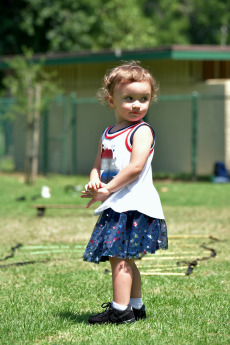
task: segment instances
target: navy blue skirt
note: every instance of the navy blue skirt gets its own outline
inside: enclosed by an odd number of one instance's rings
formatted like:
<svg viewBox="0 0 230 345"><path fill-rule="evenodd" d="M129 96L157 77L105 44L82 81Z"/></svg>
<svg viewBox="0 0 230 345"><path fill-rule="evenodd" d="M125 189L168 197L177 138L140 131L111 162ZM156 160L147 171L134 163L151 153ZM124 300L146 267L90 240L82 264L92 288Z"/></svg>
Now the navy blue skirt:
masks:
<svg viewBox="0 0 230 345"><path fill-rule="evenodd" d="M152 218L137 211L129 211L120 213L116 212L110 208L105 210L99 217L83 256L83 260L96 263L107 260L111 257L132 259L139 258L148 253L154 254L157 249L168 249L168 244L167 229L165 220Z"/></svg>
<svg viewBox="0 0 230 345"><path fill-rule="evenodd" d="M91 237L83 256L83 260L91 262L98 263L101 261L107 261L111 257L127 259L139 259L148 253L154 254L159 249L168 249L168 240L166 223L164 219L158 219L149 217L144 214L137 211L129 211L120 213L116 212L109 208L102 213L98 219Z"/></svg>

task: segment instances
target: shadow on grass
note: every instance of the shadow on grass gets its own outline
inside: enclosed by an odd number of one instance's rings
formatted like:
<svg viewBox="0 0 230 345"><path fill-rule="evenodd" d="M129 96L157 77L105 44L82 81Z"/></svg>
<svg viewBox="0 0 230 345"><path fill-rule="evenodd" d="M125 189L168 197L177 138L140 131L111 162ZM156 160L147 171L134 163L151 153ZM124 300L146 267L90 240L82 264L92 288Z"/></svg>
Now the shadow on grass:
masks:
<svg viewBox="0 0 230 345"><path fill-rule="evenodd" d="M78 314L70 312L66 311L68 312L61 312L57 315L61 318L67 320L72 323L83 323L88 324L88 318L92 315L89 313L82 313Z"/></svg>

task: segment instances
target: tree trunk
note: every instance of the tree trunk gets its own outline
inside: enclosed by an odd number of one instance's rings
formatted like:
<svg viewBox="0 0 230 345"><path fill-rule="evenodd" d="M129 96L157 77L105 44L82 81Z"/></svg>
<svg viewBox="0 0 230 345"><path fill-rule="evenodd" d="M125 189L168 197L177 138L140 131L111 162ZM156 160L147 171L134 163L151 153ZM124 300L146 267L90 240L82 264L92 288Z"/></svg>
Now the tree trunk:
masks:
<svg viewBox="0 0 230 345"><path fill-rule="evenodd" d="M28 87L28 105L27 110L26 129L26 140L25 159L25 182L28 184L32 183L31 182L31 165L32 145L32 137L33 117L33 105L34 91L32 87Z"/></svg>
<svg viewBox="0 0 230 345"><path fill-rule="evenodd" d="M40 112L41 92L41 85L42 84L38 83L35 88L35 108L34 112L33 131L33 149L32 153L31 172L31 177L32 183L34 183L37 177L38 172L39 154L39 148L40 128Z"/></svg>

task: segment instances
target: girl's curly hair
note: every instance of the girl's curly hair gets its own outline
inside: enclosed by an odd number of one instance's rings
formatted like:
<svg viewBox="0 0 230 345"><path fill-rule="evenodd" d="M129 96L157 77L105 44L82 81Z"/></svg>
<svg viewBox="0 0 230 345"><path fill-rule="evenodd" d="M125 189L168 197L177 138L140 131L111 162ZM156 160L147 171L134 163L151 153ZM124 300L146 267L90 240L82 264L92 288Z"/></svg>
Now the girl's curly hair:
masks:
<svg viewBox="0 0 230 345"><path fill-rule="evenodd" d="M99 89L97 94L100 104L108 104L108 97L112 97L114 88L116 84L121 84L129 82L149 81L151 86L151 93L152 101L156 101L159 88L155 79L148 70L140 66L139 62L135 61L131 61L123 64L108 71L104 77L103 82L103 87Z"/></svg>

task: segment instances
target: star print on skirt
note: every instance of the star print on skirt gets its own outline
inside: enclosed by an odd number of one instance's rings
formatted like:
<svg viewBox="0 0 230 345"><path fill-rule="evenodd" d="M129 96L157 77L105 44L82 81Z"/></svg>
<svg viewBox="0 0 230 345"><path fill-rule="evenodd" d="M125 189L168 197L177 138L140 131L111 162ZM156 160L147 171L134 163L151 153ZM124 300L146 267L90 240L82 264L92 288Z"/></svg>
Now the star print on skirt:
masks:
<svg viewBox="0 0 230 345"><path fill-rule="evenodd" d="M167 227L164 219L160 219L152 218L137 211L130 211L119 213L114 211L110 208L105 210L100 216L96 224L83 256L83 260L86 261L97 263L108 260L110 257L134 259L139 258L148 253L154 254L159 249L168 249Z"/></svg>

